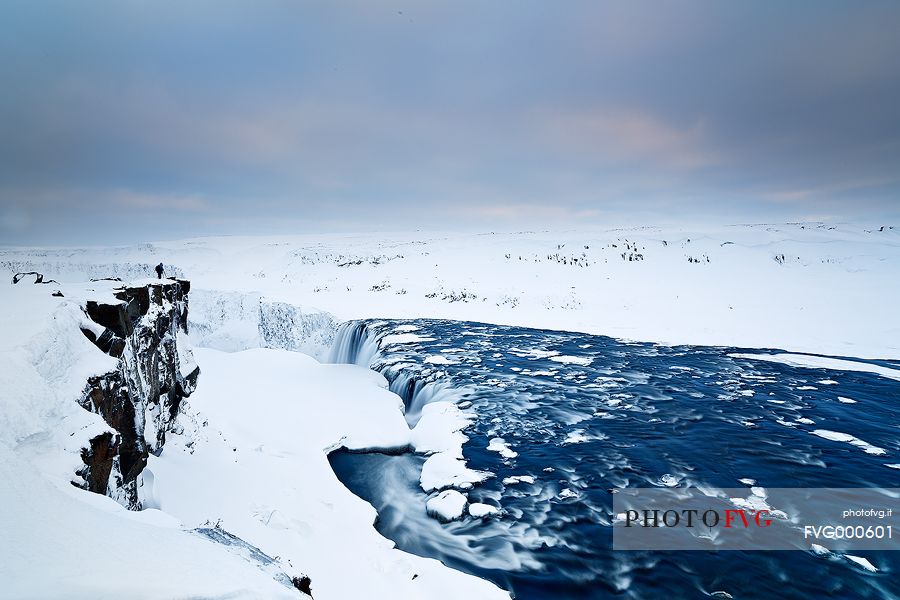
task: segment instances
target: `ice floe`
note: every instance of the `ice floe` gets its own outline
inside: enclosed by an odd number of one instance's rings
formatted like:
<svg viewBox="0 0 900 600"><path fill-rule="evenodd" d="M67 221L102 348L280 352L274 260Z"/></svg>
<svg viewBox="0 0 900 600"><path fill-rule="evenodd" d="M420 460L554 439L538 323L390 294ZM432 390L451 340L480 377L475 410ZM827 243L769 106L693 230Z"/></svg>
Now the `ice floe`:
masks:
<svg viewBox="0 0 900 600"><path fill-rule="evenodd" d="M731 353L729 357L772 362L807 368L865 372L876 374L891 379L900 380L900 369L894 369L867 362L842 359L815 355L784 353L773 354L753 353Z"/></svg>
<svg viewBox="0 0 900 600"><path fill-rule="evenodd" d="M471 516L477 518L481 518L497 514L499 515L500 509L490 505L482 503L473 503L468 506L468 511Z"/></svg>
<svg viewBox="0 0 900 600"><path fill-rule="evenodd" d="M487 450L497 452L504 458L509 459L517 457L518 453L512 450L503 438L496 437L491 439L487 448Z"/></svg>
<svg viewBox="0 0 900 600"><path fill-rule="evenodd" d="M561 355L557 356L553 356L549 357L549 360L560 363L567 364L575 364L585 366L590 365L593 361L593 359L589 357L583 357L567 355Z"/></svg>
<svg viewBox="0 0 900 600"><path fill-rule="evenodd" d="M426 502L426 510L429 515L443 522L449 522L461 518L466 508L467 502L467 497L458 491L454 490L445 490Z"/></svg>
<svg viewBox="0 0 900 600"><path fill-rule="evenodd" d="M510 476L503 479L502 482L505 485L513 485L521 483L533 484L535 481L534 477L529 475L518 475L516 476Z"/></svg>
<svg viewBox="0 0 900 600"><path fill-rule="evenodd" d="M848 443L862 449L866 454L878 455L882 455L887 452L883 449L872 445L852 435L845 433L822 429L816 429L810 433L831 441Z"/></svg>

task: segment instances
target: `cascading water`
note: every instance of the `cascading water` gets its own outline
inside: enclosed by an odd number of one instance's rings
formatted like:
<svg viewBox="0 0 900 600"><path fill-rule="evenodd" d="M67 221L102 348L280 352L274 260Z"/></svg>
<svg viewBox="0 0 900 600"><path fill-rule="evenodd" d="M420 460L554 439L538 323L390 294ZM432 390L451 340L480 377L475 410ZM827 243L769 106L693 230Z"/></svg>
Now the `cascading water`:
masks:
<svg viewBox="0 0 900 600"><path fill-rule="evenodd" d="M388 381L390 390L402 398L404 403L406 419L412 429L418 421L423 407L431 402L448 401L455 403L461 401L463 391L434 380L437 374L430 377L414 370L410 370L408 364L394 362L379 356L380 342L389 335L389 330L380 330L379 325L384 326L385 322L348 321L340 327L329 355L329 363L354 364L371 368L381 373Z"/></svg>
<svg viewBox="0 0 900 600"><path fill-rule="evenodd" d="M334 343L328 357L327 362L345 364L356 364L368 367L378 351L377 339L370 335L369 326L365 321L350 321L343 324L336 335Z"/></svg>
<svg viewBox="0 0 900 600"><path fill-rule="evenodd" d="M340 329L332 357L366 365L383 374L405 403L407 420L414 432L424 426L432 404L452 407L467 418L460 455L470 468L493 475L481 481L447 484L465 494L470 505L493 508L486 518L467 515L446 524L427 516L424 503L438 495L418 485L427 454L389 455L333 453L330 459L341 481L378 510L377 528L404 550L443 561L450 566L489 579L512 591L520 599L627 597L807 598L811 597L898 598L900 561L891 554L858 552L878 569L872 573L838 553L788 552L612 552L610 488L680 486L714 490L739 485L773 487L900 487L900 448L895 431L900 419L900 382L867 373L804 368L744 359L735 348L673 347L623 342L599 336L436 320L351 322Z"/></svg>

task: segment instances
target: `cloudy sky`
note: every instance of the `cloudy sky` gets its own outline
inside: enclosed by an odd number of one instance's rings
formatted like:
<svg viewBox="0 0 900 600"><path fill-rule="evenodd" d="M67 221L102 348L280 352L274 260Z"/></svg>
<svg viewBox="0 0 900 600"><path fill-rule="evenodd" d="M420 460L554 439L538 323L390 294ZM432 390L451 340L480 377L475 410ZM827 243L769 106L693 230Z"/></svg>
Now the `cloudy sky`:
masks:
<svg viewBox="0 0 900 600"><path fill-rule="evenodd" d="M95 242L168 238L202 234L424 228L502 228L710 220L734 222L829 218L848 220L898 219L900 210L900 2L703 2L361 1L55 2L6 0L0 12L0 243Z"/></svg>

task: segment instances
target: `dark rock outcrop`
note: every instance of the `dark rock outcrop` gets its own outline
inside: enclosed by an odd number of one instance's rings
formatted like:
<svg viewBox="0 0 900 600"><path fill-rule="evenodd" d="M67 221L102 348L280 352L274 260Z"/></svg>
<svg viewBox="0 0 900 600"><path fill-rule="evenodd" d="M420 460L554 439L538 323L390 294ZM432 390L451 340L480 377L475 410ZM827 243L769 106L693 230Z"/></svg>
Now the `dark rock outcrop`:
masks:
<svg viewBox="0 0 900 600"><path fill-rule="evenodd" d="M39 284L59 283L53 279L44 280L44 274L34 271L29 271L27 272L19 272L14 275L12 281L13 285L19 283L25 276L30 275L35 275L35 281L32 283Z"/></svg>
<svg viewBox="0 0 900 600"><path fill-rule="evenodd" d="M167 432L178 431L177 417L182 402L195 388L199 374L186 340L189 281L165 280L159 282L136 287L125 287L115 291L116 302L109 303L93 301L86 302L85 311L91 320L105 328L99 335L87 328L81 330L101 351L120 360L116 370L89 379L80 403L86 409L99 414L116 433L105 433L90 440L90 448L83 449L82 458L86 465L77 472L83 481L75 483L88 490L109 495L131 509L141 508L137 482L151 452L159 453L164 445Z"/></svg>
<svg viewBox="0 0 900 600"><path fill-rule="evenodd" d="M304 575L300 576L295 576L291 578L291 582L296 589L309 596L312 597L311 584L311 577Z"/></svg>
<svg viewBox="0 0 900 600"><path fill-rule="evenodd" d="M118 448L118 442L111 433L106 432L90 440L90 448L82 448L81 457L85 464L84 468L77 473L86 479L88 490L100 494L106 494L106 487Z"/></svg>

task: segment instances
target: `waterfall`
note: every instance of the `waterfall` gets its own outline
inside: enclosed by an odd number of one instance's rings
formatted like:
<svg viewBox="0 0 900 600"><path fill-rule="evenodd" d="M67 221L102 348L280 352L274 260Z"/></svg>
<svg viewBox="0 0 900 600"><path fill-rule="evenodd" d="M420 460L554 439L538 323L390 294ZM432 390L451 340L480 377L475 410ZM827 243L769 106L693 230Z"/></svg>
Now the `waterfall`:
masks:
<svg viewBox="0 0 900 600"><path fill-rule="evenodd" d="M423 407L430 403L440 401L448 401L455 404L461 401L464 390L442 381L435 381L433 377L423 377L421 373L411 369L402 368L398 370L388 367L381 372L389 382L389 390L400 396L403 401L405 409L404 414L410 428L414 428L420 419Z"/></svg>
<svg viewBox="0 0 900 600"><path fill-rule="evenodd" d="M426 404L437 401L459 402L464 392L448 383L435 381L434 377L417 369L411 369L409 363L398 365L385 364L378 360L379 350L379 340L385 332L379 331L378 324L362 321L349 321L340 326L328 356L328 362L339 364L354 364L370 368L384 375L389 384L389 389L403 400L405 417L410 427L415 427L421 415L422 409Z"/></svg>
<svg viewBox="0 0 900 600"><path fill-rule="evenodd" d="M348 321L341 326L335 337L334 343L328 357L327 362L341 364L356 364L362 366L369 367L378 352L377 338L371 333L366 322L362 321Z"/></svg>

